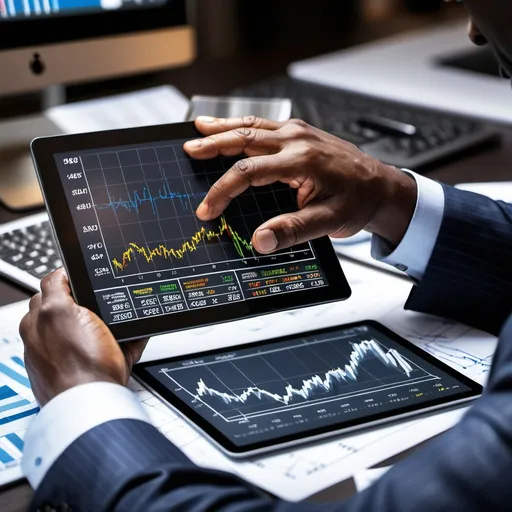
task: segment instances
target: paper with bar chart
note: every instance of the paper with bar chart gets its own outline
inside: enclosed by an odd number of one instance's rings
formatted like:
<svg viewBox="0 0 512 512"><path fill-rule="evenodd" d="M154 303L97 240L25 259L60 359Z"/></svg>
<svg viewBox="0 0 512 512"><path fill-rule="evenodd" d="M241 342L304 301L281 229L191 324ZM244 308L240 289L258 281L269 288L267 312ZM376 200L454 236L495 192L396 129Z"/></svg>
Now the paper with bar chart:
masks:
<svg viewBox="0 0 512 512"><path fill-rule="evenodd" d="M268 297L298 293L307 302L308 291L329 286L313 243L302 244L268 255L258 254L253 248L251 239L256 228L270 218L297 208L294 191L286 184L279 183L261 187L250 187L232 202L219 218L205 223L194 214L210 188L239 158L224 157L206 161L193 160L182 151L185 139L82 151L54 155L68 201L94 292L103 318L111 325L152 317L264 299Z"/></svg>
<svg viewBox="0 0 512 512"><path fill-rule="evenodd" d="M23 448L23 440L25 432L30 422L39 411L39 407L31 390L30 384L23 360L23 350L21 340L18 333L19 314L20 308L16 305L11 307L0 308L0 323L2 330L0 338L0 486L22 477L20 464ZM13 312L14 316L10 318Z"/></svg>

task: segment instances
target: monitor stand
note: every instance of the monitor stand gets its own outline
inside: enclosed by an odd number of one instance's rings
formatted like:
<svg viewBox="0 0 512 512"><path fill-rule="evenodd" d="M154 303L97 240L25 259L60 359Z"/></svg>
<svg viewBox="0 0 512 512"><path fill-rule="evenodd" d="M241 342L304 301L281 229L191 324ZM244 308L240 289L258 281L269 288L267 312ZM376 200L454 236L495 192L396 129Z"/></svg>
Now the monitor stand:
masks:
<svg viewBox="0 0 512 512"><path fill-rule="evenodd" d="M16 211L22 211L40 208L44 206L43 199L30 155L30 143L35 137L55 135L61 133L59 129L41 113L7 120L0 122L0 203L9 209ZM43 111L52 106L65 102L64 88L56 86L43 92Z"/></svg>

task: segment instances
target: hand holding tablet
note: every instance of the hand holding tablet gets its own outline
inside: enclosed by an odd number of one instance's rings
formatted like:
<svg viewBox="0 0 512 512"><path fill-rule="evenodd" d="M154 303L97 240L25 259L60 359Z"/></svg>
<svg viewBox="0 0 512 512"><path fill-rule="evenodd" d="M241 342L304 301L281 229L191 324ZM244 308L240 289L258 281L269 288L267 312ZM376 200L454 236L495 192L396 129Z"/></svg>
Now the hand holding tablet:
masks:
<svg viewBox="0 0 512 512"><path fill-rule="evenodd" d="M183 149L185 142L203 139L192 123L36 139L32 144L33 157L52 224L76 303L99 315L119 342L167 332L348 298L351 292L328 237L304 241L316 235L310 231L293 246L281 237L279 217L301 207L301 187L294 183L232 180L230 186L237 190L214 200L214 215L208 200L220 190L211 186L220 180L221 188L237 174L233 167L242 157L229 150L227 156L204 155L191 158ZM471 400L480 395L482 388L373 321L360 323L221 350L137 365L133 373L168 402L230 456L242 457L354 430ZM281 243L279 250L272 253L252 242L270 225ZM299 215L314 215L314 211L304 206ZM316 220L307 226L320 226Z"/></svg>
<svg viewBox="0 0 512 512"><path fill-rule="evenodd" d="M350 289L329 240L325 237L269 254L259 254L251 244L254 229L277 215L297 209L295 193L287 184L277 184L249 188L230 204L219 217L203 221L194 214L210 188L240 157L218 157L206 160L193 160L182 150L185 141L202 138L192 123L35 139L32 145L33 157L51 221L77 303L99 314L119 341L146 337L165 332L348 298Z"/></svg>

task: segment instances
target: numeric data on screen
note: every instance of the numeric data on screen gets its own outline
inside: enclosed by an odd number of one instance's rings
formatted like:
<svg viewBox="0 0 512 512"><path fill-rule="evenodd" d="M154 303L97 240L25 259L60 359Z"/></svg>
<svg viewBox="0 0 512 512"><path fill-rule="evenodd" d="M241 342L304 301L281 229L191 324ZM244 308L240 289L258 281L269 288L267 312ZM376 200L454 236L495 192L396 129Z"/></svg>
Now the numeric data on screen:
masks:
<svg viewBox="0 0 512 512"><path fill-rule="evenodd" d="M279 184L263 187L251 187L232 202L219 218L206 222L199 220L195 212L211 185L237 161L232 158L220 158L208 161L194 161L183 152L183 140L54 155L80 242L89 275L104 319L110 324L216 306L329 286L311 243L303 244L268 255L257 254L252 245L252 234L257 227L272 217L296 209L295 193L287 185Z"/></svg>

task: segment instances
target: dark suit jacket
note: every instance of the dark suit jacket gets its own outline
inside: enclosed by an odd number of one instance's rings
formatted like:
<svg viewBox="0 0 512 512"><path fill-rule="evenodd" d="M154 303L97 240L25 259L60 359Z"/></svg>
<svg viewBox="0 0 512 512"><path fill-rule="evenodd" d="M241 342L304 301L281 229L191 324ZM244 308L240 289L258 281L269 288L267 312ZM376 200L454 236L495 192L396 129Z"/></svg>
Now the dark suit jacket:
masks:
<svg viewBox="0 0 512 512"><path fill-rule="evenodd" d="M153 427L142 422L129 420L112 421L90 430L72 444L52 466L38 490L33 503L33 509L68 504L73 511L213 511L240 512L287 511L408 512L462 511L466 512L512 510L512 316L504 327L512 308L512 205L492 201L484 197L446 187L445 213L437 243L423 280L413 291L406 306L411 309L448 316L494 333L502 332L499 347L486 391L458 425L394 468L375 485L346 502L328 505L296 504L276 500L234 476L198 468Z"/></svg>

